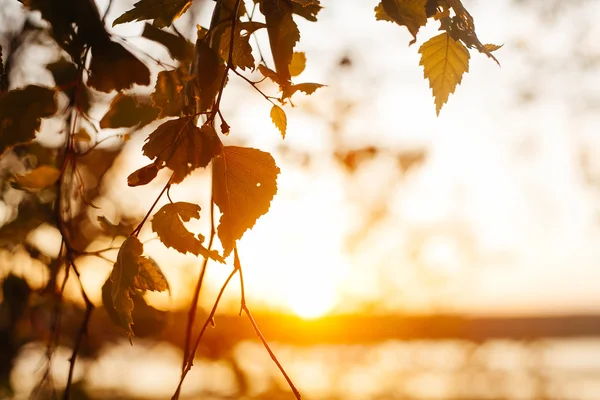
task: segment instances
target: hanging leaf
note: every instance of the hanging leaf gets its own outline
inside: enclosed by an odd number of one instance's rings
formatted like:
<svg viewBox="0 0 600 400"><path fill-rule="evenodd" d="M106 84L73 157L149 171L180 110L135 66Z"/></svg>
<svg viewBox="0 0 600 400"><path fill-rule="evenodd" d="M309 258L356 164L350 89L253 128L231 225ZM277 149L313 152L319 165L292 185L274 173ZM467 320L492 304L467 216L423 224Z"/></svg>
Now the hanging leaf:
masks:
<svg viewBox="0 0 600 400"><path fill-rule="evenodd" d="M470 55L467 48L459 41L455 40L446 32L432 38L423 44L419 50L422 56L420 63L424 68L424 75L429 81L435 100L437 116L442 107L447 101L450 94L454 92L457 85L461 83L463 74L468 71Z"/></svg>
<svg viewBox="0 0 600 400"><path fill-rule="evenodd" d="M228 256L232 250L236 241L242 237L245 231L252 228L259 217L266 213L277 190L276 178L280 171L271 155L256 149L232 146L224 146L220 155L214 159L213 170L213 197L222 214L218 228L218 234L224 249L224 257Z"/></svg>
<svg viewBox="0 0 600 400"><path fill-rule="evenodd" d="M223 258L219 256L216 251L210 251L203 246L201 241L197 238L184 226L183 222L187 222L192 219L196 219L200 218L200 205L184 202L177 202L164 205L154 216L152 220L152 230L156 233L163 244L167 247L173 248L183 254L190 253L212 259L220 262L224 262Z"/></svg>
<svg viewBox="0 0 600 400"><path fill-rule="evenodd" d="M34 85L30 85L24 88L9 91L0 94L0 155L2 155L8 148L17 144L29 142L35 138L35 134L39 130L41 123L41 119L54 115L58 109L54 99L54 90Z"/></svg>
<svg viewBox="0 0 600 400"><path fill-rule="evenodd" d="M292 7L286 0L261 0L261 11L265 17L270 45L277 73L283 81L289 81L291 78L289 67L292 60L293 50L296 44L300 39L300 33L297 26L292 17Z"/></svg>
<svg viewBox="0 0 600 400"><path fill-rule="evenodd" d="M194 67L193 72L194 78L193 78L195 93L198 99L196 104L197 108L196 112L202 112L211 109L213 103L221 87L226 68L223 59L209 45L205 39L196 41Z"/></svg>
<svg viewBox="0 0 600 400"><path fill-rule="evenodd" d="M122 245L120 249L110 277L112 284L112 288L111 295L113 306L118 315L122 327L126 330L131 341L133 334L131 327L133 323L132 316L134 305L132 298L134 278L138 275L140 258L143 252L143 244L134 236L129 236Z"/></svg>
<svg viewBox="0 0 600 400"><path fill-rule="evenodd" d="M180 17L192 5L192 0L141 0L134 4L134 8L124 13L113 22L113 26L124 23L135 21L150 20L154 20L154 25L158 28L162 28L170 26L174 20Z"/></svg>
<svg viewBox="0 0 600 400"><path fill-rule="evenodd" d="M270 79L274 82L281 86L289 84L287 82L280 77L277 73L266 66L262 64L261 63L258 67L259 70L263 76Z"/></svg>
<svg viewBox="0 0 600 400"><path fill-rule="evenodd" d="M156 163L152 163L135 171L127 177L128 186L133 187L145 185L151 182L157 176L159 169Z"/></svg>
<svg viewBox="0 0 600 400"><path fill-rule="evenodd" d="M306 56L304 52L294 52L292 58L289 68L290 73L293 78L301 74L304 70L306 66Z"/></svg>
<svg viewBox="0 0 600 400"><path fill-rule="evenodd" d="M485 44L483 45L486 50L490 52L494 52L494 51L498 50L503 47L503 45L489 44Z"/></svg>
<svg viewBox="0 0 600 400"><path fill-rule="evenodd" d="M60 176L60 171L54 167L47 165L42 165L23 175L15 175L15 182L18 188L30 189L35 190L40 190L54 185Z"/></svg>
<svg viewBox="0 0 600 400"><path fill-rule="evenodd" d="M286 134L287 122L287 117L285 111L280 107L276 105L273 105L270 114L272 120L275 125L281 133L283 139L285 139Z"/></svg>
<svg viewBox="0 0 600 400"><path fill-rule="evenodd" d="M7 75L3 61L2 54L2 47L0 44L0 93L4 92L8 90L8 75Z"/></svg>
<svg viewBox="0 0 600 400"><path fill-rule="evenodd" d="M295 92L300 91L304 92L305 94L310 95L320 88L325 86L325 85L314 83L300 83L302 84L291 85L283 87L282 99L291 98Z"/></svg>
<svg viewBox="0 0 600 400"><path fill-rule="evenodd" d="M166 31L158 28L150 24L146 23L142 33L142 37L160 44L167 48L171 57L185 64L190 64L193 57L194 45L184 37Z"/></svg>
<svg viewBox="0 0 600 400"><path fill-rule="evenodd" d="M204 124L201 129L196 126L192 117L186 117L168 121L159 126L155 131L151 133L142 149L144 154L151 159L156 159L155 163L161 168L165 166L174 171L172 182L179 183L191 172L197 168L206 167L213 157L219 153L221 143L214 128L209 124Z"/></svg>
<svg viewBox="0 0 600 400"><path fill-rule="evenodd" d="M156 107L160 108L159 118L163 118L171 116L176 117L181 116L184 105L184 95L183 91L185 83L190 79L184 66L173 70L159 72L154 92L150 96L153 103Z"/></svg>
<svg viewBox="0 0 600 400"><path fill-rule="evenodd" d="M322 8L319 0L305 0L307 1L299 0L301 1L292 0L292 12L308 20L313 22L317 21L317 15Z"/></svg>
<svg viewBox="0 0 600 400"><path fill-rule="evenodd" d="M379 20L392 21L401 26L406 26L409 31L412 35L414 39L409 43L412 44L415 42L420 27L425 26L427 21L426 8L426 0L382 0L379 5L375 8L376 19Z"/></svg>
<svg viewBox="0 0 600 400"><path fill-rule="evenodd" d="M132 329L135 336L142 337L157 337L164 329L168 325L169 313L158 310L153 307L148 305L143 296L143 291L136 290L131 293L134 308L133 306L132 318L134 322ZM102 303L112 322L119 326L121 325L121 320L113 305L111 295L113 285L109 277L102 287Z"/></svg>
<svg viewBox="0 0 600 400"><path fill-rule="evenodd" d="M140 128L155 120L158 116L159 110L149 105L138 104L136 96L127 95L123 93L119 93L113 98L109 109L100 122L101 129L112 128L132 127L138 125Z"/></svg>
<svg viewBox="0 0 600 400"><path fill-rule="evenodd" d="M136 289L143 291L153 291L162 292L170 288L162 271L156 262L151 258L142 256L139 260L139 267L138 274L134 277L132 286Z"/></svg>
<svg viewBox="0 0 600 400"><path fill-rule="evenodd" d="M102 230L108 235L112 237L123 236L128 236L133 231L134 227L132 224L121 221L117 224L112 223L104 216L98 216L97 220L99 223Z"/></svg>
<svg viewBox="0 0 600 400"><path fill-rule="evenodd" d="M255 66L255 60L252 54L252 48L249 41L251 36L252 31L249 31L240 24L236 24L236 32L234 36L234 42L232 60L232 68L240 68L244 70L248 68L252 70ZM230 25L225 28L220 36L220 42L218 48L218 53L224 61L228 61L231 47L231 27Z"/></svg>
<svg viewBox="0 0 600 400"><path fill-rule="evenodd" d="M442 19L441 24L441 28L447 31L453 39L462 41L468 48L475 48L480 52L486 55L500 65L499 61L495 58L487 48L481 43L476 34L475 30L474 19L466 9L460 0L446 0L446 5L454 10L455 16L451 18Z"/></svg>
<svg viewBox="0 0 600 400"><path fill-rule="evenodd" d="M147 66L127 50L120 44L108 40L92 46L92 57L89 70L89 77L87 83L90 87L102 92L108 93L114 90L119 92L130 88L135 84L146 86L150 84L150 72Z"/></svg>

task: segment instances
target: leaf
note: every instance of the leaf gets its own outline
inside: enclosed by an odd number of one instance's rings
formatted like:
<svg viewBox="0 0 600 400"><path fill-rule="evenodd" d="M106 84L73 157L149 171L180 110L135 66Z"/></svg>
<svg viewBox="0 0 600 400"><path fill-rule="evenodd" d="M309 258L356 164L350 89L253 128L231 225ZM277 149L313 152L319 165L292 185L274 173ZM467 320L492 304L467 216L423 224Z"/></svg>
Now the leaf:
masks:
<svg viewBox="0 0 600 400"><path fill-rule="evenodd" d="M23 175L15 175L15 183L21 188L40 190L54 185L61 175L60 171L54 167L47 165L42 165Z"/></svg>
<svg viewBox="0 0 600 400"><path fill-rule="evenodd" d="M453 9L455 16L442 21L441 28L447 31L453 39L460 40L469 48L475 48L480 52L486 55L500 65L499 61L495 58L487 48L481 43L476 34L474 22L473 18L465 8L460 0L445 0L448 6Z"/></svg>
<svg viewBox="0 0 600 400"><path fill-rule="evenodd" d="M291 78L289 67L292 60L293 50L296 44L300 39L300 33L297 26L292 17L292 9L289 3L284 0L261 0L261 11L265 17L270 45L277 73L283 81L289 81Z"/></svg>
<svg viewBox="0 0 600 400"><path fill-rule="evenodd" d="M242 34L244 27L239 24L236 27L236 32L234 36L234 42L232 60L233 68L240 68L244 70L247 68L253 69L255 65L255 60L252 54L252 48L249 42L251 36L251 32L246 32ZM220 42L218 49L219 54L223 60L228 61L231 44L231 26L227 26L220 36Z"/></svg>
<svg viewBox="0 0 600 400"><path fill-rule="evenodd" d="M497 50L498 50L503 47L503 45L489 44L483 44L484 48L489 52L493 52Z"/></svg>
<svg viewBox="0 0 600 400"><path fill-rule="evenodd" d="M292 0L292 12L308 20L313 22L317 21L317 15L322 8L319 0L306 0L308 1L300 0L301 1Z"/></svg>
<svg viewBox="0 0 600 400"><path fill-rule="evenodd" d="M206 40L197 40L195 50L195 64L193 72L194 78L193 78L195 94L198 97L196 106L199 109L195 112L202 112L211 109L213 102L217 95L221 87L226 68L222 58L218 55L216 51L211 48Z"/></svg>
<svg viewBox="0 0 600 400"><path fill-rule="evenodd" d="M139 260L143 252L143 244L134 236L129 236L123 243L120 249L110 277L112 284L112 288L111 295L113 306L118 315L121 325L127 332L131 341L133 334L131 327L133 323L132 314L134 306L132 298L134 280L139 271Z"/></svg>
<svg viewBox="0 0 600 400"><path fill-rule="evenodd" d="M469 70L469 60L470 56L467 48L459 41L455 40L446 32L432 38L423 44L419 50L421 57L420 63L424 68L424 77L428 79L435 99L436 111L438 116L442 107L447 101L450 94L454 92L457 85L461 83L463 74Z"/></svg>
<svg viewBox="0 0 600 400"><path fill-rule="evenodd" d="M301 74L304 70L306 66L306 56L304 52L294 52L292 58L289 68L290 73L293 78Z"/></svg>
<svg viewBox="0 0 600 400"><path fill-rule="evenodd" d="M164 329L168 323L168 312L160 311L151 306L149 306L145 300L141 291L136 290L131 293L134 306L132 314L132 318L135 323L132 328L134 335L141 337L157 337ZM118 314L113 306L111 294L113 285L109 277L102 287L102 303L109 317L115 324L120 326L121 322Z"/></svg>
<svg viewBox="0 0 600 400"><path fill-rule="evenodd" d="M184 63L190 63L193 57L194 47L193 43L192 43L184 37L160 29L146 22L142 33L142 37L160 44L167 48L171 57Z"/></svg>
<svg viewBox="0 0 600 400"><path fill-rule="evenodd" d="M146 143L142 148L144 155L151 159L156 159L155 162L159 168L165 166L174 171L172 182L179 183L192 171L201 167L206 167L213 157L219 153L221 143L214 128L209 124L204 124L201 129L195 125L193 117L185 117L165 122L149 135Z"/></svg>
<svg viewBox="0 0 600 400"><path fill-rule="evenodd" d="M2 47L0 44L0 93L4 92L8 90L8 75L7 75L3 61L2 54Z"/></svg>
<svg viewBox="0 0 600 400"><path fill-rule="evenodd" d="M274 82L282 86L287 84L287 82L280 77L277 73L266 66L262 64L261 63L258 67L259 70L263 76L270 79Z"/></svg>
<svg viewBox="0 0 600 400"><path fill-rule="evenodd" d="M39 130L42 118L50 117L56 113L57 107L54 97L54 90L34 85L30 85L24 88L9 91L0 94L0 155L2 155L8 148L17 144L29 142L35 138L35 134Z"/></svg>
<svg viewBox="0 0 600 400"><path fill-rule="evenodd" d="M151 182L157 176L159 169L156 163L152 163L135 171L127 177L128 186L133 187L138 186L145 185Z"/></svg>
<svg viewBox="0 0 600 400"><path fill-rule="evenodd" d="M425 25L427 21L426 8L426 0L382 0L380 4L375 9L376 19L380 20L393 21L401 26L406 26L409 31L412 35L414 39L409 43L412 44L416 41L416 37L420 27Z"/></svg>
<svg viewBox="0 0 600 400"><path fill-rule="evenodd" d="M218 234L224 249L224 257L228 256L232 250L236 241L242 237L246 230L251 229L259 217L266 213L277 190L276 178L280 171L273 158L270 154L253 148L230 146L224 146L220 155L214 159L213 168L213 194L215 203L219 208L222 214L218 228Z"/></svg>
<svg viewBox="0 0 600 400"><path fill-rule="evenodd" d="M305 94L310 95L320 88L325 86L325 85L314 83L300 83L302 84L291 85L283 87L282 99L291 98L295 92L300 91L304 92Z"/></svg>
<svg viewBox="0 0 600 400"><path fill-rule="evenodd" d="M133 288L143 291L154 291L161 292L169 289L168 283L162 271L156 262L151 258L142 256L139 260L139 267L138 274L134 277L133 284Z"/></svg>
<svg viewBox="0 0 600 400"><path fill-rule="evenodd" d="M191 219L198 219L200 216L200 205L184 202L177 202L164 205L154 216L152 220L152 229L158 236L162 243L166 246L174 249L181 253L185 254L188 252L221 262L225 261L221 258L216 251L210 251L203 246L201 241L194 236L184 225L183 222L187 222Z"/></svg>
<svg viewBox="0 0 600 400"><path fill-rule="evenodd" d="M120 91L131 88L135 84L146 86L150 84L150 72L147 66L127 50L120 44L108 40L92 46L92 56L87 83L90 87L102 92L108 93L113 90Z"/></svg>
<svg viewBox="0 0 600 400"><path fill-rule="evenodd" d="M121 222L117 225L112 223L104 216L98 216L97 219L103 231L110 236L114 237L121 236L128 236L133 231L134 227L130 224Z"/></svg>
<svg viewBox="0 0 600 400"><path fill-rule="evenodd" d="M186 71L185 67L180 67L174 70L159 72L154 92L150 95L151 99L155 106L160 108L159 118L171 116L181 117L184 104L184 95L183 90L185 82L190 79Z"/></svg>
<svg viewBox="0 0 600 400"><path fill-rule="evenodd" d="M91 142L92 138L90 134L86 129L82 127L81 129L72 136L74 140L78 141L79 142L83 142L87 143Z"/></svg>
<svg viewBox="0 0 600 400"><path fill-rule="evenodd" d="M138 125L140 128L155 120L158 116L159 110L149 105L138 104L136 96L127 95L123 93L119 93L113 98L109 109L100 122L101 129L112 128L132 127Z"/></svg>
<svg viewBox="0 0 600 400"><path fill-rule="evenodd" d="M134 8L124 13L113 22L113 26L124 23L135 21L150 20L154 20L154 25L158 28L162 28L170 26L174 20L181 16L192 4L192 0L141 0L134 4Z"/></svg>
<svg viewBox="0 0 600 400"><path fill-rule="evenodd" d="M275 125L281 133L283 139L285 139L286 134L287 122L287 117L285 111L280 107L276 105L273 105L270 114L272 120Z"/></svg>

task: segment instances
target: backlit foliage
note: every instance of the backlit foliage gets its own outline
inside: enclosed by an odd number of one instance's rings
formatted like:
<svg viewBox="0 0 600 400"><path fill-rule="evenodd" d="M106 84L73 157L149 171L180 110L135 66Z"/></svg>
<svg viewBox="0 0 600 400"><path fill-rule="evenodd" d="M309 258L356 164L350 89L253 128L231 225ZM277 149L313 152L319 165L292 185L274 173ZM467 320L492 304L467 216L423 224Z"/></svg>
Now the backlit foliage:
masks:
<svg viewBox="0 0 600 400"><path fill-rule="evenodd" d="M144 244L137 238L147 221L163 245L184 254L190 253L203 258L225 263L233 253L233 270L223 289L235 274L243 275L237 244L268 210L277 190L278 167L270 153L253 148L222 145L222 136L236 133L240 127L229 125L221 107L222 101L234 101L227 96L226 85L233 76L239 76L270 104L270 118L284 140L289 122L285 111L299 91L309 96L324 85L300 80L307 63L307 54L295 50L302 37L297 20L316 21L322 7L319 0L216 0L210 26L198 26L195 44L170 26L192 6L192 0L141 0L114 21L104 21L93 0L20 0L28 12L39 12L47 24L46 33L60 49L60 58L46 66L55 83L54 88L34 85L10 89L7 66L0 57L0 153L33 154L38 165L12 177L11 186L29 195L16 220L0 228L0 238L14 246L22 242L26 234L46 222L58 229L63 239L57 264L78 277L78 257L102 254L85 252L90 242L80 230L81 225L122 241L111 273L101 289L104 306L113 321L123 329L131 341L138 330L136 315L154 315L155 310L145 303L144 292L169 290L169 285L158 264L144 254ZM382 0L375 8L375 18L406 27L412 38L409 45L417 41L419 30L431 20L444 32L426 41L419 50L425 78L429 80L438 114L469 68L469 49L475 49L498 62L491 53L502 46L481 43L476 35L473 19L459 0ZM150 184L165 170L169 179L142 220L113 223L103 216L95 219L80 210L98 209L91 201L98 193L98 184L86 184L82 171L100 181L119 153L100 149L99 131L126 127L130 132L160 120L141 148L148 164L130 173L127 182L131 188ZM174 66L155 62L160 69L154 83L145 58L124 39L108 34L104 23L116 25L144 21L143 38L163 46L172 58ZM198 169L210 169L212 185L203 189L211 195L210 210L202 210L198 204L172 200L168 191ZM64 144L60 149L45 149L34 142L44 118L63 119ZM191 339L196 301L190 307L190 318L181 383L191 367L198 343L218 304L220 294L211 314L195 341ZM194 219L212 219L217 207L221 215L208 237L189 230L184 223ZM72 355L67 394L72 381L72 371L93 307L81 285L87 309ZM113 95L105 115L97 122L90 114L96 91ZM266 31L272 64L268 66L252 37L259 31ZM264 93L258 84L267 78L279 87L278 93ZM137 97L129 89L153 85L149 98ZM243 282L241 278L242 308L260 336L260 332L245 303ZM298 398L299 394L269 348L270 353ZM215 237L221 241L222 253L212 248ZM52 290L61 293L61 288L54 280ZM114 137L127 141L129 132ZM156 211L159 200L169 200ZM178 387L173 398L180 396Z"/></svg>

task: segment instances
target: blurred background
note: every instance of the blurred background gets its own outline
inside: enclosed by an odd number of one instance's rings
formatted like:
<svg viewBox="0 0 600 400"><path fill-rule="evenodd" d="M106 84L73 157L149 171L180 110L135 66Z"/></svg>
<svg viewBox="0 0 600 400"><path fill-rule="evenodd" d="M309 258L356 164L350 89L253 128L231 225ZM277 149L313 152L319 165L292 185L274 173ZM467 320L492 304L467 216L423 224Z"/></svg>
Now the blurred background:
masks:
<svg viewBox="0 0 600 400"><path fill-rule="evenodd" d="M434 23L422 30L414 46L406 29L374 19L375 1L328 0L315 23L297 19L302 38L295 51L305 51L309 62L299 81L327 84L311 96L300 96L286 109L289 130L284 141L269 118L270 104L243 81L232 77L225 91L223 110L232 129L225 144L242 144L272 152L281 170L277 193L270 210L239 243L249 305L270 344L305 399L600 399L600 162L600 51L599 2L594 0L464 0L483 43L505 44L496 54L501 67L483 55L472 53L469 71L438 117L419 60L418 47L437 32ZM93 314L89 337L76 367L76 399L169 399L179 379L188 306L202 261L164 248L146 227L142 232L146 252L156 260L169 280L171 293L149 294L145 299L160 313L160 329L140 316L133 347L100 307ZM267 399L294 398L246 319L238 317L239 286L229 286L215 324L201 344L197 360L183 386L184 399ZM89 220L103 216L116 225L141 219L168 178L164 173L146 188L128 188L125 177L147 163L139 150L156 123L136 131L98 132L108 138L100 149L116 160L98 175ZM56 347L49 376L45 342L50 333L47 297L29 295L27 314L18 324L23 339L7 371L15 398L53 398L65 385L71 341ZM18 45L10 82L54 84L44 65L58 56L42 35L27 33L14 42L27 20L43 25L39 16L25 14L17 1L0 0L0 40L3 48ZM43 286L49 277L43 262L32 256L29 246L50 260L58 254L61 239L56 229L43 224L27 235L24 246L4 246L0 253L5 308L8 288L20 287L24 293ZM187 225L197 232L208 232L208 175L201 170L170 191L172 199L202 203L204 218ZM97 307L102 304L101 288L117 255L115 251L81 260L80 268L85 289ZM139 37L144 25L124 24L111 30L140 52L142 60L170 60L167 51ZM214 2L198 0L174 26L193 41L197 22L207 27ZM230 268L209 263L206 286L201 293L201 324ZM69 279L64 293L72 305L63 315L64 332L78 328L83 305L76 280ZM5 187L0 207L0 221L5 227L18 217L20 200L15 190ZM51 121L44 121L40 142L45 146L60 146ZM100 120L112 96L96 93L91 116ZM121 0L110 7L107 26L134 3ZM113 245L113 239L100 235L86 245L89 251ZM0 159L0 169L21 168L16 154ZM265 81L260 88L274 95L278 89ZM259 31L258 44L268 46L267 34ZM150 94L154 85L137 91L141 97ZM89 174L93 174L98 161L89 160ZM97 0L101 12L109 2Z"/></svg>

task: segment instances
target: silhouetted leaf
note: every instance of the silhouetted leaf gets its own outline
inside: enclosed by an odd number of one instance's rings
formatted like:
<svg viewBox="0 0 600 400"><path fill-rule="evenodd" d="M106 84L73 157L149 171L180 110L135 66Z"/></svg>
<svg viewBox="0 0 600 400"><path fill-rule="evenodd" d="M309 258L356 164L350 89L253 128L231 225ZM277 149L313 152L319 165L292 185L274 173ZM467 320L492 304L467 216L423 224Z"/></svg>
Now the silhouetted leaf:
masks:
<svg viewBox="0 0 600 400"><path fill-rule="evenodd" d="M182 222L187 222L191 219L196 219L200 218L200 205L184 202L177 202L164 205L154 216L152 220L152 230L156 233L163 244L184 254L188 252L221 262L225 262L216 251L210 251L203 246L200 240L195 237L194 234L187 230Z"/></svg>
<svg viewBox="0 0 600 400"><path fill-rule="evenodd" d="M274 71L262 64L261 63L258 67L258 68L261 73L264 76L270 79L274 82L282 86L287 84L288 83L284 80Z"/></svg>
<svg viewBox="0 0 600 400"><path fill-rule="evenodd" d="M143 244L134 236L129 236L122 245L120 249L110 277L112 284L112 288L111 295L113 306L118 315L121 325L127 332L131 341L133 334L131 327L133 323L132 314L134 306L132 296L134 279L138 275L140 258L143 252Z"/></svg>
<svg viewBox="0 0 600 400"><path fill-rule="evenodd" d="M159 72L154 92L150 96L155 106L160 108L159 118L171 116L180 117L184 104L184 95L183 90L186 81L190 79L184 67L179 67L178 69L167 71L163 71Z"/></svg>
<svg viewBox="0 0 600 400"><path fill-rule="evenodd" d="M266 26L264 24L247 22L244 22L236 24L236 32L234 36L234 43L232 59L232 67L244 70L247 68L253 69L255 66L255 61L252 52L252 48L249 42L252 33L258 29ZM227 61L229 57L229 53L231 45L231 25L227 25L220 35L220 42L218 48L219 54L223 60Z"/></svg>
<svg viewBox="0 0 600 400"><path fill-rule="evenodd" d="M423 44L418 52L422 55L420 63L424 68L424 76L429 80L435 100L436 108L436 112L438 115L442 107L447 101L450 94L453 93L457 85L461 83L463 73L468 72L470 55L467 48L459 41L455 40L446 32L432 38Z"/></svg>
<svg viewBox="0 0 600 400"><path fill-rule="evenodd" d="M289 68L291 76L294 77L300 75L304 70L306 66L306 56L304 52L294 52L292 58Z"/></svg>
<svg viewBox="0 0 600 400"><path fill-rule="evenodd" d="M0 93L0 156L10 147L20 143L27 143L35 138L36 131L39 130L42 118L49 117L56 113L57 107L54 98L54 91L51 89L33 85L23 88Z"/></svg>
<svg viewBox="0 0 600 400"><path fill-rule="evenodd" d="M310 95L320 88L325 86L325 85L314 83L300 83L302 84L291 85L283 87L283 91L282 98L284 99L292 97L296 91L301 91L308 95Z"/></svg>
<svg viewBox="0 0 600 400"><path fill-rule="evenodd" d="M138 125L140 128L155 120L158 116L159 110L149 105L142 105L138 103L135 96L127 95L123 93L119 93L113 98L109 109L100 122L100 127L104 129L107 128L113 128L132 127Z"/></svg>
<svg viewBox="0 0 600 400"><path fill-rule="evenodd" d="M15 175L15 182L18 187L27 189L40 190L54 185L60 176L60 171L54 167L47 165L41 165L24 175Z"/></svg>
<svg viewBox="0 0 600 400"><path fill-rule="evenodd" d="M442 19L441 29L445 29L453 39L462 41L468 48L475 48L480 52L485 54L499 65L499 62L483 44L479 40L476 34L474 22L473 18L465 8L460 0L445 0L448 7L452 8L455 14L455 16L451 18Z"/></svg>
<svg viewBox="0 0 600 400"><path fill-rule="evenodd" d="M261 0L261 11L265 17L270 45L275 65L275 70L282 80L289 81L291 77L289 67L292 60L293 50L296 44L300 39L300 33L297 26L292 17L292 6L285 0Z"/></svg>
<svg viewBox="0 0 600 400"><path fill-rule="evenodd" d="M100 226L105 233L112 237L123 236L128 236L132 232L134 227L130 224L121 222L117 225L110 222L106 217L102 216L98 216L97 221L99 222Z"/></svg>
<svg viewBox="0 0 600 400"><path fill-rule="evenodd" d="M494 51L498 50L503 47L503 45L489 44L484 44L485 49L490 52L494 52Z"/></svg>
<svg viewBox="0 0 600 400"><path fill-rule="evenodd" d="M142 35L144 37L160 44L167 48L172 58L185 63L190 63L193 57L194 47L193 43L192 43L184 37L160 29L150 24L146 23L143 30Z"/></svg>
<svg viewBox="0 0 600 400"><path fill-rule="evenodd" d="M421 26L425 25L427 21L426 8L426 0L382 0L375 10L376 15L376 19L380 20L393 21L401 26L406 26L409 31L412 35L414 39L409 44L415 43L417 34Z"/></svg>
<svg viewBox="0 0 600 400"><path fill-rule="evenodd" d="M135 171L127 177L128 186L132 187L144 185L148 184L150 182L157 176L159 169L156 163L151 163Z"/></svg>
<svg viewBox="0 0 600 400"><path fill-rule="evenodd" d="M196 112L201 112L211 109L213 102L221 87L226 68L222 58L209 45L206 40L203 39L196 42L195 52L194 69L193 68L195 94L198 98L196 103L197 108Z"/></svg>
<svg viewBox="0 0 600 400"><path fill-rule="evenodd" d="M146 65L122 46L122 45L109 40L104 42L94 45L92 49L92 58L90 63L88 85L97 90L108 93L113 90L120 91L131 88L134 84L143 85L149 85L150 81L150 72Z"/></svg>
<svg viewBox="0 0 600 400"><path fill-rule="evenodd" d="M276 105L273 105L270 114L272 120L281 133L283 139L285 139L286 134L287 122L287 117L285 111L280 107Z"/></svg>
<svg viewBox="0 0 600 400"><path fill-rule="evenodd" d="M134 334L139 337L156 337L165 327L168 321L168 313L163 311L158 310L153 307L148 305L143 296L143 292L138 290L134 290L130 293L134 305L132 313L132 318L134 322L132 329ZM109 277L102 287L102 299L103 305L112 321L117 325L121 326L121 320L113 305L111 293L113 285Z"/></svg>
<svg viewBox="0 0 600 400"><path fill-rule="evenodd" d="M165 122L149 135L147 142L143 147L143 153L151 159L155 159L159 168L166 166L174 172L172 183L180 183L192 170L202 167L206 167L213 157L219 153L221 145L215 130L210 124L206 124L199 128L195 125L193 117L186 117Z"/></svg>
<svg viewBox="0 0 600 400"><path fill-rule="evenodd" d="M133 288L143 291L154 291L161 292L167 290L169 287L167 280L157 263L151 258L142 256L139 260L139 267L138 274L134 277L133 284Z"/></svg>
<svg viewBox="0 0 600 400"><path fill-rule="evenodd" d="M65 58L60 58L60 59L52 63L47 64L46 67L51 73L54 79L56 86L63 87L68 86L72 86L76 84L77 76L77 68L75 64L66 60Z"/></svg>
<svg viewBox="0 0 600 400"><path fill-rule="evenodd" d="M322 8L319 0L314 0L300 1L292 0L292 12L308 20L313 22L317 21L317 15Z"/></svg>
<svg viewBox="0 0 600 400"><path fill-rule="evenodd" d="M236 241L242 237L245 231L252 228L259 217L268 211L271 201L277 191L276 178L280 171L271 155L256 149L232 146L224 146L220 155L214 159L213 168L213 193L214 201L222 213L218 228L218 234L224 249L224 257L228 256L232 250Z"/></svg>
<svg viewBox="0 0 600 400"><path fill-rule="evenodd" d="M113 26L124 23L133 21L154 20L154 25L159 28L170 26L174 20L181 16L192 4L192 0L141 0L134 4L134 8L124 13L113 22Z"/></svg>
<svg viewBox="0 0 600 400"><path fill-rule="evenodd" d="M8 90L8 76L5 70L4 64L2 56L2 47L0 44L0 93L5 91Z"/></svg>

